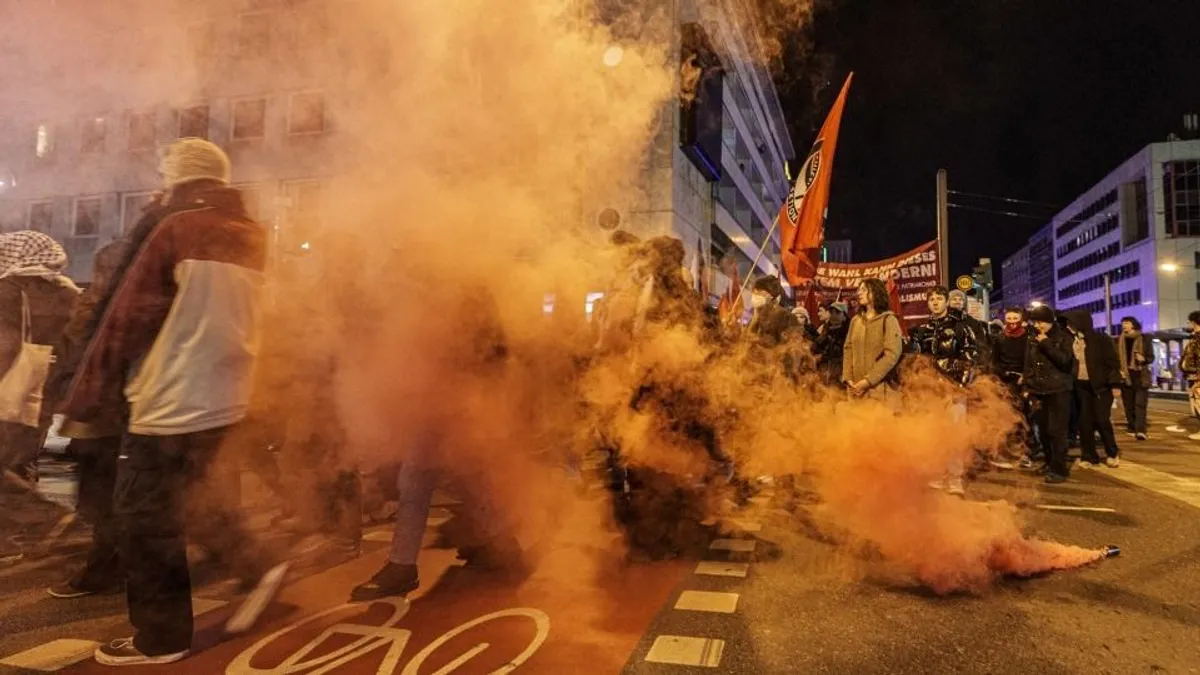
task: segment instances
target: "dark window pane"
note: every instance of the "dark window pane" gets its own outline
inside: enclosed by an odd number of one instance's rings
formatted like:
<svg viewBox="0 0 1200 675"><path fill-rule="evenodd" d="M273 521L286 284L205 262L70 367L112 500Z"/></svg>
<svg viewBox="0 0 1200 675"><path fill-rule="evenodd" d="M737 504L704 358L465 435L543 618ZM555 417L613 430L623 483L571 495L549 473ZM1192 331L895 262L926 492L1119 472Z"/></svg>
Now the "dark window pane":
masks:
<svg viewBox="0 0 1200 675"><path fill-rule="evenodd" d="M92 118L84 121L81 132L81 138L80 151L83 153L95 153L102 152L105 146L106 130L106 120L103 118Z"/></svg>
<svg viewBox="0 0 1200 675"><path fill-rule="evenodd" d="M45 233L50 233L53 225L53 202L39 202L30 205L28 228L33 230Z"/></svg>
<svg viewBox="0 0 1200 675"><path fill-rule="evenodd" d="M196 106L182 110L179 117L179 138L193 137L207 139L209 131L209 107L205 106Z"/></svg>
<svg viewBox="0 0 1200 675"><path fill-rule="evenodd" d="M325 102L324 95L319 93L304 93L291 96L289 115L289 134L306 134L319 133L325 131Z"/></svg>
<svg viewBox="0 0 1200 675"><path fill-rule="evenodd" d="M128 150L137 151L151 150L155 148L157 137L156 120L155 113L151 112L130 114L129 125Z"/></svg>
<svg viewBox="0 0 1200 675"><path fill-rule="evenodd" d="M76 199L74 222L74 236L93 236L99 234L102 202L101 198Z"/></svg>
<svg viewBox="0 0 1200 675"><path fill-rule="evenodd" d="M238 101L234 103L233 112L233 139L238 140L260 138L265 137L265 125L266 101L261 99Z"/></svg>

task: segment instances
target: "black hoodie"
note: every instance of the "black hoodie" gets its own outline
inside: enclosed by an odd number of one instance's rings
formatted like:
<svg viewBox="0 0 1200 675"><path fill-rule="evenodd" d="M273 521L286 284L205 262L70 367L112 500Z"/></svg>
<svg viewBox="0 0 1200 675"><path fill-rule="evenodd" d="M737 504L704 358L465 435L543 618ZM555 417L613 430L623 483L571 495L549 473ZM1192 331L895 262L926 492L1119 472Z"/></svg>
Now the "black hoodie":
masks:
<svg viewBox="0 0 1200 675"><path fill-rule="evenodd" d="M1085 343L1085 363L1088 381L1098 388L1109 386L1120 386L1122 382L1120 362L1113 339L1094 330L1091 314L1083 311L1066 312L1068 327L1076 334L1081 335ZM1079 363L1075 366L1075 374L1077 378L1080 373Z"/></svg>

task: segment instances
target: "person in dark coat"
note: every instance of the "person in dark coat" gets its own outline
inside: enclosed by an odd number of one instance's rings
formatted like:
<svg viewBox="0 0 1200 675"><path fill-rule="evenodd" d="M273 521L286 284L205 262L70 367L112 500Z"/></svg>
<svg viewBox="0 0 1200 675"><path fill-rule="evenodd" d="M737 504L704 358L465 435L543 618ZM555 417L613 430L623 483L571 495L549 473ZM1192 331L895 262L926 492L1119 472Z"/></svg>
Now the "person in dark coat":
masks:
<svg viewBox="0 0 1200 675"><path fill-rule="evenodd" d="M1070 474L1067 459L1067 428L1069 421L1074 365L1071 337L1057 325L1054 310L1041 305L1029 313L1037 333L1029 341L1022 378L1024 385L1034 401L1036 422L1046 455L1045 476L1048 483L1064 483Z"/></svg>
<svg viewBox="0 0 1200 675"><path fill-rule="evenodd" d="M823 382L835 387L840 381L845 343L849 327L847 306L839 301L823 305L819 310L820 325L813 340L811 349L816 359L816 366Z"/></svg>
<svg viewBox="0 0 1200 675"><path fill-rule="evenodd" d="M1107 457L1106 462L1109 467L1116 468L1119 464L1119 453L1111 421L1114 393L1121 383L1121 369L1114 342L1111 338L1096 331L1093 326L1091 314L1084 311L1074 311L1066 314L1073 341L1072 347L1076 363L1075 397L1079 406L1079 433L1081 452L1080 468L1098 467L1100 460L1095 444L1095 433L1099 432Z"/></svg>
<svg viewBox="0 0 1200 675"><path fill-rule="evenodd" d="M1030 337L1024 309L1020 307L1010 307L1005 310L1003 323L1000 334L993 340L993 372L1007 387L1012 403L1029 425L1033 427L1032 409L1027 398L1023 393L1022 384ZM1017 429L1011 438L1014 445L1025 445L1026 453L1021 460L1022 466L1029 468L1032 464L1032 456L1038 454L1035 439L1023 429Z"/></svg>
<svg viewBox="0 0 1200 675"><path fill-rule="evenodd" d="M1152 367L1154 356L1152 341L1142 334L1142 324L1135 317L1126 317L1121 320L1122 332L1118 339L1117 353L1120 360L1122 383L1122 398L1127 424L1127 432L1141 442L1147 439L1147 414L1149 391L1152 380Z"/></svg>
<svg viewBox="0 0 1200 675"><path fill-rule="evenodd" d="M0 232L0 377L6 374L17 360L27 333L31 344L52 346L55 359L60 355L62 333L80 290L62 273L68 263L67 255L59 243L44 233L34 231ZM8 536L28 528L40 529L63 514L59 507L41 498L32 485L37 479L36 461L51 425L53 409L60 394L48 380L42 392L43 400L35 425L16 419L0 421L0 499L6 508L0 515L0 529ZM12 550L0 550L0 557L21 556L20 546L11 545ZM5 536L0 542L6 549L10 547L9 537Z"/></svg>
<svg viewBox="0 0 1200 675"><path fill-rule="evenodd" d="M59 598L73 598L100 593L117 592L123 588L123 575L119 555L119 528L112 509L118 453L126 414L124 401L117 397L107 403L106 410L88 425L66 420L58 434L71 439L71 446L79 460L78 512L92 525L92 545L86 565L66 581L48 589L49 595ZM102 247L94 256L92 282L80 296L64 332L61 357L54 378L54 388L66 391L91 337L89 327L94 324L98 307L109 296L115 276L131 245L128 240L118 239Z"/></svg>
<svg viewBox="0 0 1200 675"><path fill-rule="evenodd" d="M955 289L948 292L948 298L950 313L959 315L961 319L973 333L978 354L977 359L977 366L983 372L991 372L992 348L990 331L987 324L971 316L967 310L967 296L963 291Z"/></svg>

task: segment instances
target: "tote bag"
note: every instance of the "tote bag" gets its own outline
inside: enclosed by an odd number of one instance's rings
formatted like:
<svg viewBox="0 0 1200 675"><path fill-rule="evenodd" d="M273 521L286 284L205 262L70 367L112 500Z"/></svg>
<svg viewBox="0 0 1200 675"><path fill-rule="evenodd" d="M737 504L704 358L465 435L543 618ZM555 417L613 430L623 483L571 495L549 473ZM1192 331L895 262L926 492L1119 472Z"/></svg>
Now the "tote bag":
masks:
<svg viewBox="0 0 1200 675"><path fill-rule="evenodd" d="M31 322L28 298L22 291L22 340L20 349L10 368L0 379L0 422L16 423L37 428L39 424L45 386L54 357L52 346L35 344L31 341Z"/></svg>

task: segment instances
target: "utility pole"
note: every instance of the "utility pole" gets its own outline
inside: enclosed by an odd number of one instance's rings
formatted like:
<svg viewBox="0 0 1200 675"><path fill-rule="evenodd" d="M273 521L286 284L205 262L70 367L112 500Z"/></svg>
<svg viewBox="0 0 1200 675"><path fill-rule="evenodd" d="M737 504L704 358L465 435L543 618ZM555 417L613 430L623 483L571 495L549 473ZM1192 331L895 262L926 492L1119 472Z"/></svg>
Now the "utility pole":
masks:
<svg viewBox="0 0 1200 675"><path fill-rule="evenodd" d="M940 283L948 288L950 281L950 266L948 242L948 198L947 173L945 169L939 169L937 173L936 198L937 216L937 245L939 260Z"/></svg>
<svg viewBox="0 0 1200 675"><path fill-rule="evenodd" d="M1104 300L1106 320L1105 335L1112 336L1113 317L1112 314L1112 299L1111 286L1112 288L1110 273L1105 272L1103 276L1104 286Z"/></svg>

